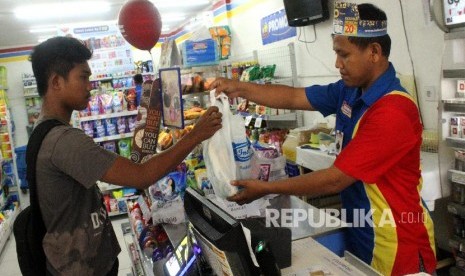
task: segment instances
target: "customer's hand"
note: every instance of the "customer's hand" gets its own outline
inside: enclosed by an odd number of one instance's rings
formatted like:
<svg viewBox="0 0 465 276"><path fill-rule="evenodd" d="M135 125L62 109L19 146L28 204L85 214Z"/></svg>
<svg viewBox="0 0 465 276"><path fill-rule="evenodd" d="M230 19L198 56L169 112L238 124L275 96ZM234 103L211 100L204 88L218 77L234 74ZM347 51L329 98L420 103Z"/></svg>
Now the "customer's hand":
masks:
<svg viewBox="0 0 465 276"><path fill-rule="evenodd" d="M217 131L222 128L222 115L219 111L218 107L213 106L208 108L206 112L199 118L189 136L194 137L197 141L201 142L209 138Z"/></svg>
<svg viewBox="0 0 465 276"><path fill-rule="evenodd" d="M243 92L241 88L241 83L238 81L225 78L217 78L210 84L209 88L210 90L215 89L216 89L216 95L218 95L222 92L223 92L230 98L241 97L241 92Z"/></svg>
<svg viewBox="0 0 465 276"><path fill-rule="evenodd" d="M234 195L227 198L227 200L236 202L241 205L251 202L268 194L270 192L268 191L269 183L262 181L259 180L251 179L249 180L236 180L231 182L231 185L236 186L242 188Z"/></svg>

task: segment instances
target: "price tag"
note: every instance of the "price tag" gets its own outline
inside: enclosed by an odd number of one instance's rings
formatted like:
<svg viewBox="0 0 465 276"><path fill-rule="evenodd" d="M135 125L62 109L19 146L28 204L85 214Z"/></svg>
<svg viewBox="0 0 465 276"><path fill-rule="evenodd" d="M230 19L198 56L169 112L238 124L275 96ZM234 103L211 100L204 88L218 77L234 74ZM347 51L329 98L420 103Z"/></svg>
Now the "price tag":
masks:
<svg viewBox="0 0 465 276"><path fill-rule="evenodd" d="M460 93L465 93L465 80L457 80L457 92Z"/></svg>
<svg viewBox="0 0 465 276"><path fill-rule="evenodd" d="M252 116L247 116L245 119L245 123L244 121L245 126L248 126L250 123L252 119Z"/></svg>
<svg viewBox="0 0 465 276"><path fill-rule="evenodd" d="M259 117L257 118L256 118L254 127L256 128L260 128L262 124L263 118Z"/></svg>

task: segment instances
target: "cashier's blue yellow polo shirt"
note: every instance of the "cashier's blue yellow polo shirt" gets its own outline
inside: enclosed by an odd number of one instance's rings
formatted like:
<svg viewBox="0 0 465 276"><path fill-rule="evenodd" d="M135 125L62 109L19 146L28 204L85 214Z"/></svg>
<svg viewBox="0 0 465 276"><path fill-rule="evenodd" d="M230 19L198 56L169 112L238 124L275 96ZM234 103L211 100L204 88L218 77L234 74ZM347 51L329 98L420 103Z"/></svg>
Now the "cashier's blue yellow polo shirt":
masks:
<svg viewBox="0 0 465 276"><path fill-rule="evenodd" d="M420 167L420 153L422 126L416 104L401 85L391 63L388 69L363 95L359 88L345 87L343 80L324 86L311 86L306 88L307 97L313 107L324 115L336 114L336 130L343 133L342 151L337 158L334 165L342 171L358 180L341 192L341 199L347 222L349 223L347 245L348 250L385 275L401 275L419 272L420 265L424 266L427 272L433 272L436 266L433 225L429 212L421 200L420 193L422 183Z"/></svg>

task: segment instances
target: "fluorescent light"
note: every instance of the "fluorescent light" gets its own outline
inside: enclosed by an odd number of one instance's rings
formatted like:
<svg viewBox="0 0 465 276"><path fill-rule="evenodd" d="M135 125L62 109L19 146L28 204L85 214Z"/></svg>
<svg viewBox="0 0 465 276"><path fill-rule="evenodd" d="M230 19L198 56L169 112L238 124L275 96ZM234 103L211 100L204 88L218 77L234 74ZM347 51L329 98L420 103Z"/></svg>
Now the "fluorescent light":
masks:
<svg viewBox="0 0 465 276"><path fill-rule="evenodd" d="M36 28L30 29L30 32L33 33L39 33L56 32L57 30L57 28L55 27L43 27L39 28Z"/></svg>
<svg viewBox="0 0 465 276"><path fill-rule="evenodd" d="M158 0L154 0L152 1L157 8L157 9L164 8L176 8L190 6L188 7L195 6L199 6L204 5L211 4L211 1L207 0L186 0L184 1L180 0L174 1Z"/></svg>
<svg viewBox="0 0 465 276"><path fill-rule="evenodd" d="M34 4L20 7L14 10L16 17L20 19L31 20L42 19L71 17L76 16L98 14L106 12L110 10L110 5L108 2L100 1L79 1L75 2L64 2L54 3Z"/></svg>
<svg viewBox="0 0 465 276"><path fill-rule="evenodd" d="M163 23L168 22L172 22L181 21L186 19L186 15L182 13L165 13L160 15L162 15L162 21Z"/></svg>

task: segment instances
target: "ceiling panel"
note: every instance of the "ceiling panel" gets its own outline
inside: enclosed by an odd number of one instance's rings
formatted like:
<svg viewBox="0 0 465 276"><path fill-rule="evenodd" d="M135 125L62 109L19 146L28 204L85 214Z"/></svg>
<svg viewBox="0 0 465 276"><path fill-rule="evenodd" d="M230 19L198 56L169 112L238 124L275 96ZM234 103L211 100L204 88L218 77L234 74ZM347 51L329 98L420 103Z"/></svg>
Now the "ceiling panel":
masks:
<svg viewBox="0 0 465 276"><path fill-rule="evenodd" d="M0 0L0 49L28 46L32 46L38 43L39 37L51 36L55 33L45 33L41 34L35 33L30 33L30 29L35 26L56 26L87 22L95 22L117 20L120 9L126 1L118 0L104 0L110 3L110 11L96 15L81 17L81 15L89 14L84 10L76 10L76 15L71 18L46 19L38 21L17 19L13 12L18 7L30 4L51 3L72 2L64 0ZM158 8L163 18L164 14L175 12L177 13L181 12L186 14L187 16L184 20L165 24L170 25L170 29L164 33L169 33L175 30L179 27L189 22L189 19L194 17L203 11L209 10L211 1L200 5L188 7L182 4L167 8ZM180 3L180 0L157 0L173 3Z"/></svg>

